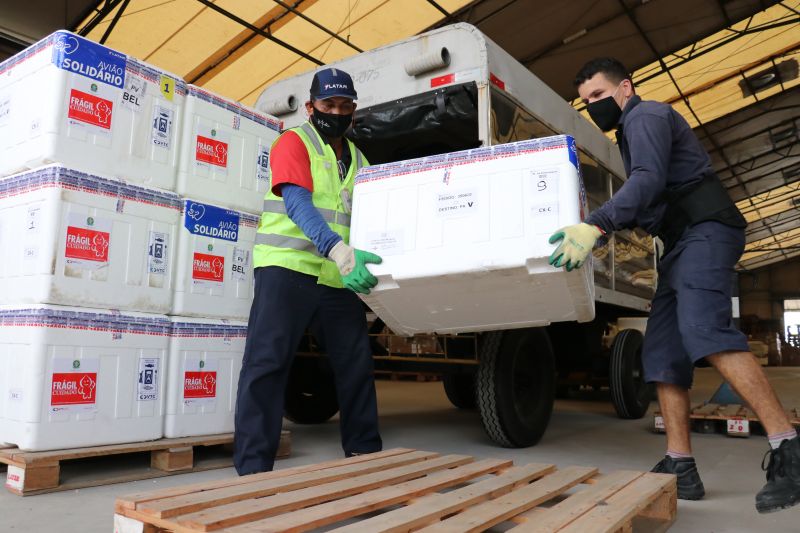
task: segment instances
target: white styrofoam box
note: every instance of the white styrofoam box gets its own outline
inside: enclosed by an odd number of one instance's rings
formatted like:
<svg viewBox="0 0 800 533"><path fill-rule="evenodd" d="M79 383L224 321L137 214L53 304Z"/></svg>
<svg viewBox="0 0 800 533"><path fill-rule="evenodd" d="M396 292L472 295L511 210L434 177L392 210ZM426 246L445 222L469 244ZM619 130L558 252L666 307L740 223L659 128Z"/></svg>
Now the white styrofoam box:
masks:
<svg viewBox="0 0 800 533"><path fill-rule="evenodd" d="M179 317L171 317L172 325L166 391L166 407L164 423L164 436L170 438L233 432L237 388L244 350L247 327L245 322Z"/></svg>
<svg viewBox="0 0 800 533"><path fill-rule="evenodd" d="M90 175L57 165L50 165L0 179L0 244L4 257L0 264L0 303L44 303L137 310L147 312L166 313L171 307L175 251L181 205L180 198L175 194Z"/></svg>
<svg viewBox="0 0 800 533"><path fill-rule="evenodd" d="M84 171L110 176L165 189L174 189L179 151L179 134L187 85L180 78L66 31L59 31L0 64L0 176L56 161Z"/></svg>
<svg viewBox="0 0 800 533"><path fill-rule="evenodd" d="M181 153L177 182L177 191L184 196L251 213L261 213L264 197L269 185L269 151L281 128L280 120L189 84L182 129Z"/></svg>
<svg viewBox="0 0 800 533"><path fill-rule="evenodd" d="M253 275L252 252L259 218L253 215L223 208L186 198L183 204L183 227L179 230L174 300L171 315L232 319L248 317L253 295Z"/></svg>
<svg viewBox="0 0 800 533"><path fill-rule="evenodd" d="M588 321L594 317L594 290L591 264L572 272L550 266L547 259L556 246L547 243L551 233L564 226L580 222L586 213L585 191L579 174L577 148L570 136L557 136L439 155L362 169L356 179L350 245L382 255L384 263L368 267L380 282L364 300L395 333L407 335L426 332L452 333L540 326L559 321Z"/></svg>
<svg viewBox="0 0 800 533"><path fill-rule="evenodd" d="M25 450L45 450L152 440L162 437L165 390L164 372L169 344L170 321L163 315L44 305L0 307L0 441L12 443Z"/></svg>

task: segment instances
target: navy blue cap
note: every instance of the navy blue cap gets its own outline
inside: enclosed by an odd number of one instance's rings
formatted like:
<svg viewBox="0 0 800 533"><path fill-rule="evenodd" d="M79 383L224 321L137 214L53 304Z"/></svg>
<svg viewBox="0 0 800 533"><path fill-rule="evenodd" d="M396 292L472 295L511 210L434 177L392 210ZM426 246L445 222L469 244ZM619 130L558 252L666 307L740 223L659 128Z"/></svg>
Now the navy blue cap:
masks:
<svg viewBox="0 0 800 533"><path fill-rule="evenodd" d="M337 96L350 98L354 100L357 99L357 94L351 77L348 73L336 68L326 68L316 72L313 78L310 91L310 95L312 99L323 99Z"/></svg>

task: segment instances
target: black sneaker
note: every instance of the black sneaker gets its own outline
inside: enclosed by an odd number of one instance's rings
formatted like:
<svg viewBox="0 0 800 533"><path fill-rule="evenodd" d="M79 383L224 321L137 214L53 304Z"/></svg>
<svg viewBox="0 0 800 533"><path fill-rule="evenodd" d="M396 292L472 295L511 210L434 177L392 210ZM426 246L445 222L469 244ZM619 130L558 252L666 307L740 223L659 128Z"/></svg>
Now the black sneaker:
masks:
<svg viewBox="0 0 800 533"><path fill-rule="evenodd" d="M762 469L766 471L767 483L756 496L756 508L759 513L766 513L788 508L800 502L800 437L789 440L784 440L776 450L769 450L762 461ZM769 460L766 468L763 464L769 455Z"/></svg>
<svg viewBox="0 0 800 533"><path fill-rule="evenodd" d="M655 473L663 473L677 475L677 498L685 500L699 500L703 498L705 494L704 486L698 472L694 458L685 458L675 459L666 455L651 471Z"/></svg>

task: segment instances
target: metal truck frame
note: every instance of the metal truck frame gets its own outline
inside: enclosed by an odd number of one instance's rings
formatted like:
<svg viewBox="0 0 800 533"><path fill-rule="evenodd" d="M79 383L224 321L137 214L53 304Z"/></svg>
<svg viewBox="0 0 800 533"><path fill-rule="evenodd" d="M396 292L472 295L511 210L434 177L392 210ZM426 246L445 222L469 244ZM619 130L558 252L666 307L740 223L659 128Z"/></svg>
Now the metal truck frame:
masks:
<svg viewBox="0 0 800 533"><path fill-rule="evenodd" d="M508 447L527 447L539 441L548 425L555 397L576 386L609 387L615 409L621 418L642 418L648 407L654 391L643 381L640 354L645 320L619 317L646 317L655 284L654 241L638 230L618 233L594 251L596 317L591 323L555 323L550 326L459 335L418 335L408 339L391 334L377 317L368 313L376 370L406 371L442 374L446 396L457 408L478 408L486 433L497 444ZM580 148L581 173L591 210L599 206L621 187L625 174L617 147L567 102L475 27L461 22L330 64L352 74L359 95L355 126L349 135L373 164L558 134L571 134ZM300 347L292 369L286 399L286 418L301 423L320 423L333 416L338 410L332 376L318 340L309 335ZM313 75L311 71L272 84L262 92L255 107L283 119L286 128L296 126L308 118L304 106Z"/></svg>

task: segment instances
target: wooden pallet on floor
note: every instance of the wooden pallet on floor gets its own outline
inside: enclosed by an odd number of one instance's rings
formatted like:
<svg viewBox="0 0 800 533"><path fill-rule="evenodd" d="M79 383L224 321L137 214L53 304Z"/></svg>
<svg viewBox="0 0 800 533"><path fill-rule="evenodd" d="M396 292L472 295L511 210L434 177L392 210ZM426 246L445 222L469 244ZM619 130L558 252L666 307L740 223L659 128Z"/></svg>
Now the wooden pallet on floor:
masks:
<svg viewBox="0 0 800 533"><path fill-rule="evenodd" d="M765 434L757 415L747 406L735 404L724 405L720 404L707 403L694 406L690 412L690 417L693 431L705 433L725 433L730 436L741 437L748 437L752 433ZM791 408L786 410L787 415L794 427L800 427L800 408ZM659 432L664 432L663 421L660 411L654 414L654 429Z"/></svg>
<svg viewBox="0 0 800 533"><path fill-rule="evenodd" d="M7 465L6 488L13 493L24 496L161 477L171 475L233 466L231 452L233 441L233 433L216 435L163 439L152 441L39 452L26 452L14 447L0 450L0 464ZM291 437L289 431L282 431L278 457L288 457L291 449Z"/></svg>
<svg viewBox="0 0 800 533"><path fill-rule="evenodd" d="M677 492L675 476L623 470L601 475L597 468L576 466L559 468L551 464L526 464L516 466L508 459L478 459L465 455L446 455L409 449L390 449L382 452L242 477L166 489L118 498L115 507L115 532L158 533L168 531L178 533L221 531L237 533L305 531L323 527L345 532L411 531L440 532L483 531L500 524L517 532L600 532L665 531L677 517Z"/></svg>

